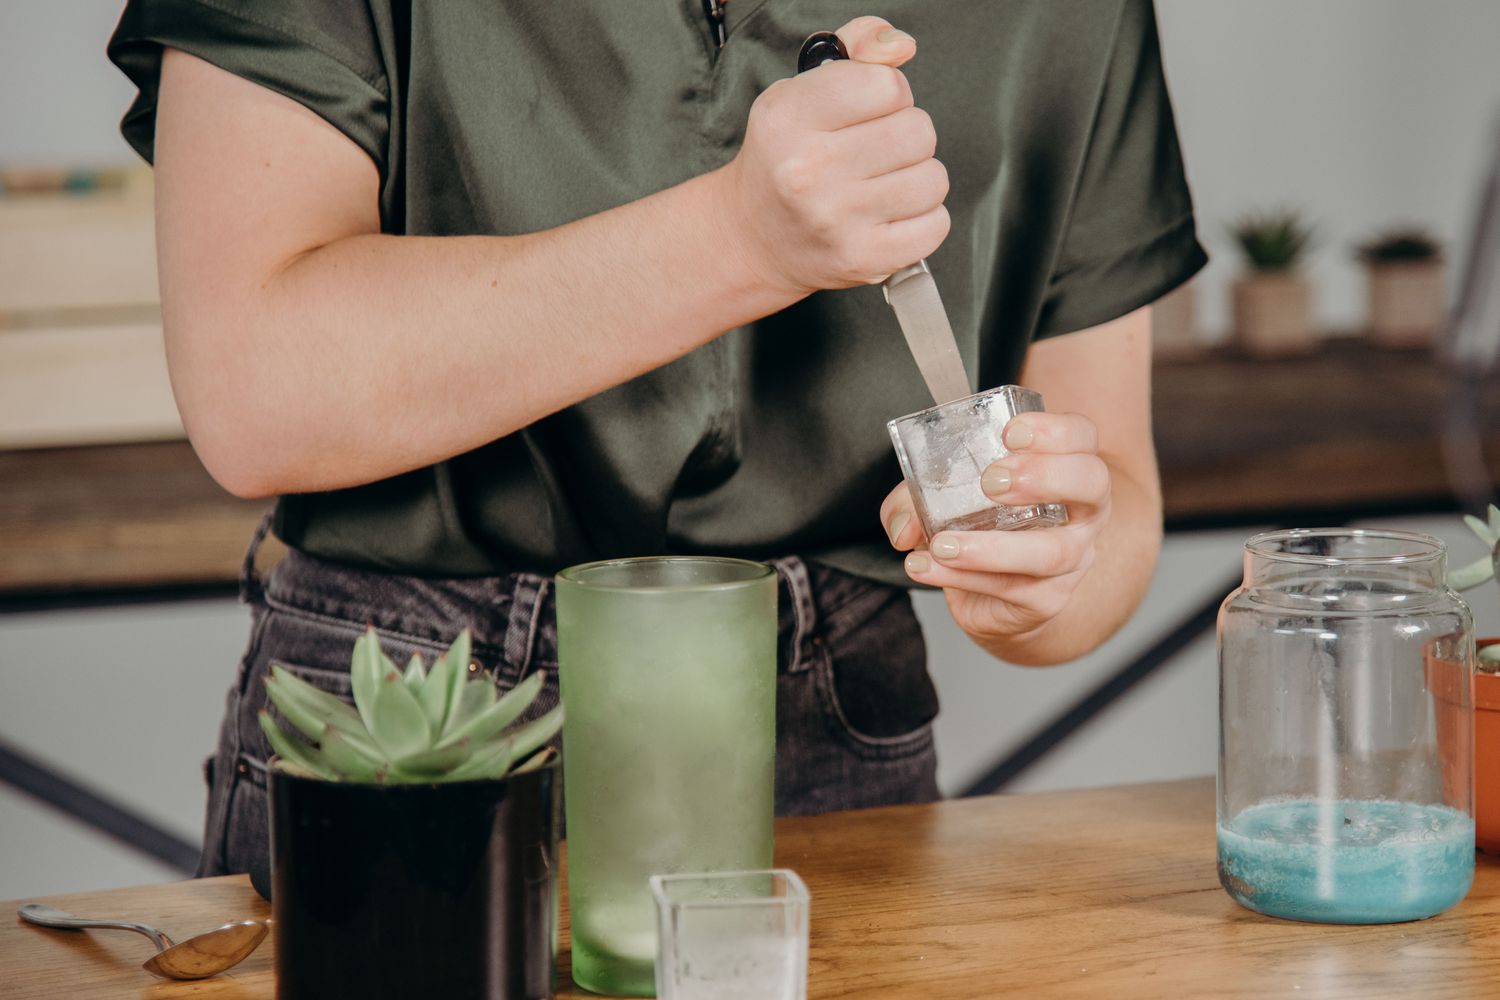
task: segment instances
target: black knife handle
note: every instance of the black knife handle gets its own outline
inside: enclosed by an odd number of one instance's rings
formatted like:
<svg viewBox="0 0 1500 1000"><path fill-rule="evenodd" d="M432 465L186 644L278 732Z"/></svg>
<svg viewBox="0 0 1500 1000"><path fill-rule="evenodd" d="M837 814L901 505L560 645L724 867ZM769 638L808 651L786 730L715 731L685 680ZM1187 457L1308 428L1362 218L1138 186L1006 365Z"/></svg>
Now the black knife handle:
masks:
<svg viewBox="0 0 1500 1000"><path fill-rule="evenodd" d="M803 72L821 65L825 62L849 58L847 48L835 32L824 31L811 34L802 45L798 59L798 73Z"/></svg>

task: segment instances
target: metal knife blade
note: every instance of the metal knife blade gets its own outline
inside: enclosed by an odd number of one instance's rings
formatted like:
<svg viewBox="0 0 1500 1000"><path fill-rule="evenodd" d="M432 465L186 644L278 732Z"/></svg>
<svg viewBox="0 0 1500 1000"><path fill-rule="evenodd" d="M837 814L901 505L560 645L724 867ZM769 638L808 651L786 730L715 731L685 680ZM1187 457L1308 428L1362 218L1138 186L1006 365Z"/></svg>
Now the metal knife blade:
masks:
<svg viewBox="0 0 1500 1000"><path fill-rule="evenodd" d="M882 289L898 320L910 351L935 402L940 404L970 395L973 391L937 288L927 264L924 260L895 272L882 284Z"/></svg>
<svg viewBox="0 0 1500 1000"><path fill-rule="evenodd" d="M940 404L967 396L973 392L942 301L926 261L921 260L888 276L882 286L887 302L892 306L911 352L935 403ZM798 72L804 72L828 62L849 58L846 47L836 33L823 31L808 36L799 53Z"/></svg>

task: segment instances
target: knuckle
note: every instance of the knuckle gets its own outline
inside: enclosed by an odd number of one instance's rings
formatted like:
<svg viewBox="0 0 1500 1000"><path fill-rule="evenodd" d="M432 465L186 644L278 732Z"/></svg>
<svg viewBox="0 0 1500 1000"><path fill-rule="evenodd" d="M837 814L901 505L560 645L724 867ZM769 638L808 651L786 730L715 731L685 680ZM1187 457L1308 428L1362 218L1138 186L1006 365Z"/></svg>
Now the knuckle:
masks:
<svg viewBox="0 0 1500 1000"><path fill-rule="evenodd" d="M1095 499L1103 499L1110 494L1112 487L1112 482L1108 466L1104 461L1095 457L1091 457L1087 464L1085 476L1088 495Z"/></svg>
<svg viewBox="0 0 1500 1000"><path fill-rule="evenodd" d="M794 200L809 196L817 187L821 171L814 155L804 152L784 159L777 163L772 170L772 181L777 191L784 196Z"/></svg>
<svg viewBox="0 0 1500 1000"><path fill-rule="evenodd" d="M1079 554L1073 546L1054 535L1040 560L1043 576L1064 576L1077 568Z"/></svg>
<svg viewBox="0 0 1500 1000"><path fill-rule="evenodd" d="M1084 452L1096 452L1098 447L1098 429L1092 420L1080 413L1048 415L1057 418L1061 425L1061 429L1065 429L1068 440L1074 442L1076 446L1073 450Z"/></svg>
<svg viewBox="0 0 1500 1000"><path fill-rule="evenodd" d="M893 103L898 107L909 107L914 105L913 93L905 73L898 69L889 68L889 73L893 90Z"/></svg>
<svg viewBox="0 0 1500 1000"><path fill-rule="evenodd" d="M1069 594L1057 588L1047 588L1046 592L1037 598L1035 610L1045 620L1050 621L1062 613L1068 606L1070 599Z"/></svg>
<svg viewBox="0 0 1500 1000"><path fill-rule="evenodd" d="M936 153L937 137L936 130L930 114L922 108L912 107L905 114L910 115L912 135L911 140L922 153L923 157L931 157Z"/></svg>
<svg viewBox="0 0 1500 1000"><path fill-rule="evenodd" d="M815 201L804 214L805 224L810 232L826 243L837 245L842 244L841 236L846 224L840 213L831 205Z"/></svg>
<svg viewBox="0 0 1500 1000"><path fill-rule="evenodd" d="M777 80L768 86L752 104L749 120L754 123L781 117L789 112L789 107L795 100L795 88L791 78Z"/></svg>
<svg viewBox="0 0 1500 1000"><path fill-rule="evenodd" d="M873 262L869 254L856 243L842 243L836 253L836 260L841 273L851 277L863 278L882 273L878 266Z"/></svg>
<svg viewBox="0 0 1500 1000"><path fill-rule="evenodd" d="M946 167L939 161L935 159L927 161L934 166L928 168L934 175L932 182L934 195L939 203L945 199L950 190L950 177Z"/></svg>
<svg viewBox="0 0 1500 1000"><path fill-rule="evenodd" d="M866 64L869 68L869 92L876 103L892 112L912 104L909 84L904 74L899 70L888 66L873 64Z"/></svg>
<svg viewBox="0 0 1500 1000"><path fill-rule="evenodd" d="M921 256L926 257L936 250L948 236L951 229L951 218L945 206L939 205L933 211L932 231L929 250Z"/></svg>

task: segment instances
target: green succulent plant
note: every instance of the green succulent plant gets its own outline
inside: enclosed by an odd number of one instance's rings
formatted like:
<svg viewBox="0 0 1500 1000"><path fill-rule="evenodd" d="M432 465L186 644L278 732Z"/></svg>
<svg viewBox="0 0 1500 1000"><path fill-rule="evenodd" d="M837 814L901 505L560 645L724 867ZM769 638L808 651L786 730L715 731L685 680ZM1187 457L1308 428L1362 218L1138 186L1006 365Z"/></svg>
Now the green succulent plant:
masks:
<svg viewBox="0 0 1500 1000"><path fill-rule="evenodd" d="M1495 576L1495 549L1500 540L1500 509L1491 503L1488 508L1486 520L1470 515L1465 515L1464 522L1485 545L1490 552L1479 560L1449 571L1447 578L1448 586L1457 591L1472 589ZM1482 668L1493 671L1500 670L1500 646L1489 646L1479 651L1478 656Z"/></svg>
<svg viewBox="0 0 1500 1000"><path fill-rule="evenodd" d="M466 628L429 669L419 654L413 655L404 672L384 653L373 627L355 642L351 666L353 705L304 681L277 663L265 681L270 702L299 736L280 727L266 708L259 712L259 723L285 771L332 781L384 784L405 784L497 779L547 764L552 751L544 747L562 725L562 706L507 732L540 693L544 676L535 673L501 697L489 679L469 677L471 638Z"/></svg>
<svg viewBox="0 0 1500 1000"><path fill-rule="evenodd" d="M1392 229L1359 246L1357 252L1359 258L1366 262L1400 262L1434 260L1441 256L1441 243L1427 231L1414 227Z"/></svg>
<svg viewBox="0 0 1500 1000"><path fill-rule="evenodd" d="M1243 216L1231 226L1231 232L1244 253L1251 267L1257 270L1284 270L1294 266L1311 243L1312 229L1302 219L1299 213L1291 210L1279 210Z"/></svg>

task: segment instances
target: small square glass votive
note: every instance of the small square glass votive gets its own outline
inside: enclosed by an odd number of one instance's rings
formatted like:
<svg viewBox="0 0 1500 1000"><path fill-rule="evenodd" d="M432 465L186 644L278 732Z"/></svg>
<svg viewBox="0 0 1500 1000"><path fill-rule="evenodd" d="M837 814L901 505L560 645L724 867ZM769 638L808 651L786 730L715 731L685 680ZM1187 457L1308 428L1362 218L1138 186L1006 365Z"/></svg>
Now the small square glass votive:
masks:
<svg viewBox="0 0 1500 1000"><path fill-rule="evenodd" d="M887 425L920 522L929 539L942 530L1009 530L1065 524L1068 516L1064 505L1003 506L992 501L981 489L980 479L987 466L1010 454L1001 437L1008 420L1020 413L1043 411L1041 394L1019 386L1005 385L889 421Z"/></svg>
<svg viewBox="0 0 1500 1000"><path fill-rule="evenodd" d="M658 911L659 929L655 974L658 1000L805 1000L808 956L809 901L807 889L795 872L785 869L703 874L651 875L649 883Z"/></svg>

